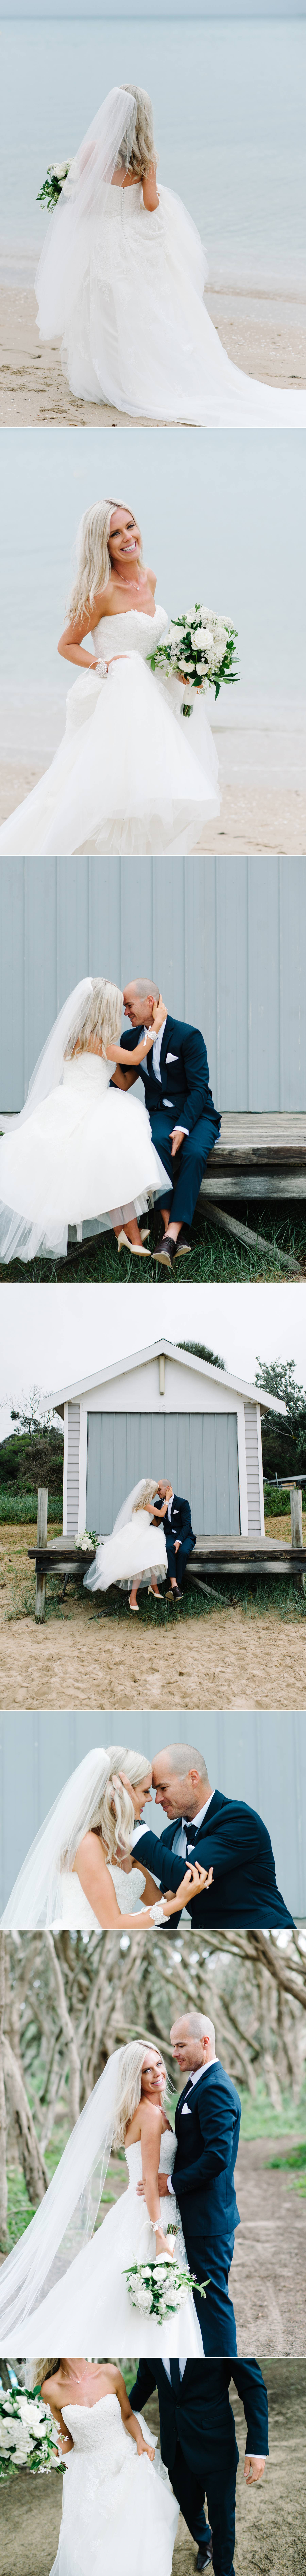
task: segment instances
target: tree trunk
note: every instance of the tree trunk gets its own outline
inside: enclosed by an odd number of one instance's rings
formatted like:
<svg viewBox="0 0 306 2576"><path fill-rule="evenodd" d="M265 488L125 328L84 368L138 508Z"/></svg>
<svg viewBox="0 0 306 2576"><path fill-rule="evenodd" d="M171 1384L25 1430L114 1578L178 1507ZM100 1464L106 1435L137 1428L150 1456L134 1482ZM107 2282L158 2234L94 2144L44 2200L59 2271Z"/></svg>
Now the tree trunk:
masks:
<svg viewBox="0 0 306 2576"><path fill-rule="evenodd" d="M14 2119L19 2145L19 2157L30 2200L34 2207L42 2200L48 2185L48 2176L37 2138L21 2072L13 2053L9 2040L5 2035L3 2043L3 2053L5 2085Z"/></svg>

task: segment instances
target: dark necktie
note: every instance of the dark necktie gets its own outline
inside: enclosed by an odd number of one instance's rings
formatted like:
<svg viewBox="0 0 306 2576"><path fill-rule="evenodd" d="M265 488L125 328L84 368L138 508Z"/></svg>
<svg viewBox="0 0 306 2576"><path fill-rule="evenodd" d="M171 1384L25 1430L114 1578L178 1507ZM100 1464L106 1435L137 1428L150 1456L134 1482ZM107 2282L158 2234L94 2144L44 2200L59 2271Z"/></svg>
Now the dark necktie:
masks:
<svg viewBox="0 0 306 2576"><path fill-rule="evenodd" d="M178 2360L170 2360L170 2373L173 2392L176 2398L180 2398L181 2385L179 2364Z"/></svg>
<svg viewBox="0 0 306 2576"><path fill-rule="evenodd" d="M184 1829L186 1831L187 1847L194 1845L198 1829L195 1825L190 1824L185 1824Z"/></svg>

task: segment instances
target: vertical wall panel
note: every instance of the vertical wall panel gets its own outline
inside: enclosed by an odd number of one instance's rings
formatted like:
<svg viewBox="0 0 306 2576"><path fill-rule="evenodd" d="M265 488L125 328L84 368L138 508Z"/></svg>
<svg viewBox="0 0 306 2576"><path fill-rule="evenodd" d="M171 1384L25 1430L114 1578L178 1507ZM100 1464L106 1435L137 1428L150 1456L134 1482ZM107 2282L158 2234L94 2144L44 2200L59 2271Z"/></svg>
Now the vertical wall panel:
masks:
<svg viewBox="0 0 306 2576"><path fill-rule="evenodd" d="M74 1535L78 1529L79 1495L79 1453L80 1431L80 1404L71 1402L68 1409L68 1446L67 1469L67 1535Z"/></svg>
<svg viewBox="0 0 306 2576"><path fill-rule="evenodd" d="M248 1508L248 1527L249 1533L256 1532L260 1534L260 1494L258 1448L257 1413L255 1406L250 1403L245 1402L244 1408L245 1420L247 1492Z"/></svg>
<svg viewBox="0 0 306 2576"><path fill-rule="evenodd" d="M109 1532L126 1495L142 1476L168 1477L175 1490L189 1497L194 1534L238 1534L240 1528L237 1435L236 1414L188 1414L106 1413L88 1414L86 1525L104 1533Z"/></svg>
<svg viewBox="0 0 306 2576"><path fill-rule="evenodd" d="M135 974L148 974L160 985L169 1009L201 1026L205 1033L212 1086L217 1105L225 1109L305 1109L306 1011L306 874L304 859L204 857L164 864L163 860L54 859L0 862L1 977L0 992L0 1105L7 1110L21 1107L34 1064L61 1004L84 972L107 973L122 986Z"/></svg>

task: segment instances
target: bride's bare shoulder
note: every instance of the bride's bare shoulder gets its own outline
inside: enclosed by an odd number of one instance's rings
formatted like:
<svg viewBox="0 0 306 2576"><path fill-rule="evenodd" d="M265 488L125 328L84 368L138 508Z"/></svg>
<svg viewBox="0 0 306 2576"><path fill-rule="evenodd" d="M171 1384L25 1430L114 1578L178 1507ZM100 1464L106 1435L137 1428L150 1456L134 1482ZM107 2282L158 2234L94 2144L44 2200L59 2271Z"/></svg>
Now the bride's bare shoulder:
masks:
<svg viewBox="0 0 306 2576"><path fill-rule="evenodd" d="M151 590L153 597L155 595L157 576L151 568L147 568L147 580Z"/></svg>

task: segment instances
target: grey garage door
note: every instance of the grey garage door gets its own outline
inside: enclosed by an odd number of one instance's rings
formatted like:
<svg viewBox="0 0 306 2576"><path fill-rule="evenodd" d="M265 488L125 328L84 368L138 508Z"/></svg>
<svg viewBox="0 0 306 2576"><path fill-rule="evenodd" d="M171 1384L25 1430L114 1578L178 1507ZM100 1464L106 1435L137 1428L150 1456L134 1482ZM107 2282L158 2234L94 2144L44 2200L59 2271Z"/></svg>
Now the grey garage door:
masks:
<svg viewBox="0 0 306 2576"><path fill-rule="evenodd" d="M125 1497L141 1476L168 1477L176 1491L190 1500L194 1533L238 1533L240 1528L236 1414L164 1414L162 1418L155 1414L123 1413L102 1414L95 1412L88 1415L86 1526L104 1534L112 1528L115 1517Z"/></svg>

